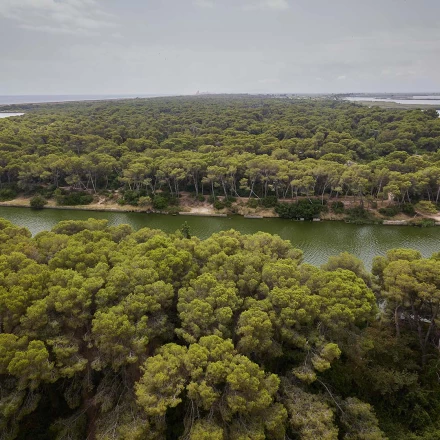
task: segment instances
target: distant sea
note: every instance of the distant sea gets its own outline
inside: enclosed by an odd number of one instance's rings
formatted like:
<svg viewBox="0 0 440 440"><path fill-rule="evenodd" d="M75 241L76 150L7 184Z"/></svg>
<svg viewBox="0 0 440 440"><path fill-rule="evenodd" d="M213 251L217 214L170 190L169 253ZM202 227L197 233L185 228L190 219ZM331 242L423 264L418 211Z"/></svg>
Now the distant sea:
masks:
<svg viewBox="0 0 440 440"><path fill-rule="evenodd" d="M0 95L0 105L24 104L35 103L58 102L80 101L97 100L123 99L144 98L148 98L164 96L167 95L4 95Z"/></svg>

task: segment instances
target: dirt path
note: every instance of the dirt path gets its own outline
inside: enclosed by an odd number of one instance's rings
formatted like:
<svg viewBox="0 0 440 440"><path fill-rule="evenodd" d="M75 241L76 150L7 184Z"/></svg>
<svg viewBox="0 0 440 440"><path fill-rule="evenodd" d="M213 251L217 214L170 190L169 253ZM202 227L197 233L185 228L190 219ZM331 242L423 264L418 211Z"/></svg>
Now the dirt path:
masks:
<svg viewBox="0 0 440 440"><path fill-rule="evenodd" d="M418 214L423 217L426 218L432 219L437 222L440 222L440 212L439 212L436 214L424 214L418 211L416 211L417 213Z"/></svg>

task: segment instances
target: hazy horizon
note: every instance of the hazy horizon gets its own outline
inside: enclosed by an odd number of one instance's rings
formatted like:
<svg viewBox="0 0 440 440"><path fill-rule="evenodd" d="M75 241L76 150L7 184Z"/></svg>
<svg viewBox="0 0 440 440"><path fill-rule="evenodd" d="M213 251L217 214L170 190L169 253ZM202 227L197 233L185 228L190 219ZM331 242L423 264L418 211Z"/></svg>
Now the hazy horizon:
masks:
<svg viewBox="0 0 440 440"><path fill-rule="evenodd" d="M357 0L339 0L335 2L297 0L127 0L123 3L113 0L0 0L0 95L191 95L197 92L269 94L395 93L434 93L440 90L440 29L437 18L440 12L440 3L432 0L398 2L394 0L372 0L368 3Z"/></svg>
<svg viewBox="0 0 440 440"><path fill-rule="evenodd" d="M246 92L242 91L232 92L220 92L216 93L212 92L203 92L197 91L193 93L153 93L149 94L141 93L129 93L125 94L107 93L90 94L80 93L32 94L0 94L0 97L46 97L50 96L55 97L96 97L106 96L118 98L131 97L135 98L154 97L168 97L206 95L239 95L243 94L252 95L282 95L311 96L316 95L318 96L327 95L404 95L410 96L419 93L423 95L434 94L440 94L440 89L438 90L434 90L422 91L418 90L406 91L358 91L334 92L330 91L324 92L311 92L307 93L299 92L282 91L278 92L269 91L265 92Z"/></svg>

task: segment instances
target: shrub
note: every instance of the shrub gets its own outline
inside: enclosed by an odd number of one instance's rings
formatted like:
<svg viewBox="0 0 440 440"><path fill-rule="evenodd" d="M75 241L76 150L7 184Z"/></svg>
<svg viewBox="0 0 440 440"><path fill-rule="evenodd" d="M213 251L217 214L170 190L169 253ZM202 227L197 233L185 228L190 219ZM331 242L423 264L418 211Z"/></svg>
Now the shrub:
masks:
<svg viewBox="0 0 440 440"><path fill-rule="evenodd" d="M201 194L200 193L197 197L196 195L196 200L201 201L199 202L204 202L205 200L205 196Z"/></svg>
<svg viewBox="0 0 440 440"><path fill-rule="evenodd" d="M168 201L165 197L158 195L154 197L152 204L154 209L161 210L163 210L167 208L168 206Z"/></svg>
<svg viewBox="0 0 440 440"><path fill-rule="evenodd" d="M422 220L421 218L420 226L423 227L428 227L435 226L435 220L431 219L423 218Z"/></svg>
<svg viewBox="0 0 440 440"><path fill-rule="evenodd" d="M401 208L400 210L399 206L388 206L390 207L381 208L379 209L379 213L385 216L389 217L393 217L401 212Z"/></svg>
<svg viewBox="0 0 440 440"><path fill-rule="evenodd" d="M402 212L408 215L410 215L412 216L416 214L415 209L413 205L409 203L404 203L406 204L402 204L401 208Z"/></svg>
<svg viewBox="0 0 440 440"><path fill-rule="evenodd" d="M278 204L275 210L278 215L282 218L295 219L303 218L309 220L315 217L317 217L322 210L323 206L319 200L300 200L296 203L284 203Z"/></svg>
<svg viewBox="0 0 440 440"><path fill-rule="evenodd" d="M410 222L411 225L421 227L428 227L435 226L435 220L431 219L423 218L415 218L417 219L412 219Z"/></svg>
<svg viewBox="0 0 440 440"><path fill-rule="evenodd" d="M360 206L352 208L346 210L347 217L347 221L351 222L352 223L363 224L374 223L375 221L374 216L367 210Z"/></svg>
<svg viewBox="0 0 440 440"><path fill-rule="evenodd" d="M37 195L33 197L32 197L30 201L30 204L31 208L36 209L41 209L47 204L47 200L43 197L41 195Z"/></svg>
<svg viewBox="0 0 440 440"><path fill-rule="evenodd" d="M93 202L93 196L86 192L79 191L67 192L57 189L54 193L55 198L58 205L67 206L81 205L85 205L89 204Z"/></svg>
<svg viewBox="0 0 440 440"><path fill-rule="evenodd" d="M278 201L277 197L273 195L274 196L268 196L260 200L261 205L266 208L276 207Z"/></svg>
<svg viewBox="0 0 440 440"><path fill-rule="evenodd" d="M437 213L437 208L435 204L429 201L428 201L424 200L426 201L421 201L416 204L415 208L420 211L426 213L433 214Z"/></svg>
<svg viewBox="0 0 440 440"><path fill-rule="evenodd" d="M216 199L213 204L213 206L216 210L220 210L224 208L225 208L226 204L221 201L217 199Z"/></svg>
<svg viewBox="0 0 440 440"><path fill-rule="evenodd" d="M17 194L15 190L9 188L5 188L0 190L0 201L7 201L16 198Z"/></svg>
<svg viewBox="0 0 440 440"><path fill-rule="evenodd" d="M333 213L338 214L343 214L345 210L345 207L343 202L339 201L335 202L334 201L331 205L331 209Z"/></svg>
<svg viewBox="0 0 440 440"><path fill-rule="evenodd" d="M247 203L247 204L250 208L254 208L254 209L258 207L259 205L259 200L255 199L249 199Z"/></svg>
<svg viewBox="0 0 440 440"><path fill-rule="evenodd" d="M150 204L151 204L152 199L148 196L143 196L138 199L138 206L144 207L149 205Z"/></svg>
<svg viewBox="0 0 440 440"><path fill-rule="evenodd" d="M223 201L224 206L229 208L231 207L233 202L236 202L236 197L230 196L226 197L225 197Z"/></svg>
<svg viewBox="0 0 440 440"><path fill-rule="evenodd" d="M190 227L186 221L185 221L180 229L180 230L184 236L184 237L188 239L191 238Z"/></svg>
<svg viewBox="0 0 440 440"><path fill-rule="evenodd" d="M123 193L123 196L125 203L130 205L137 206L139 201L140 195L139 191L127 190Z"/></svg>
<svg viewBox="0 0 440 440"><path fill-rule="evenodd" d="M180 210L178 206L168 206L166 210L168 214L178 214Z"/></svg>
<svg viewBox="0 0 440 440"><path fill-rule="evenodd" d="M383 215L388 217L392 217L402 212L408 215L412 216L416 214L414 207L411 203L404 203L406 204L390 206L383 208L379 208L379 213Z"/></svg>
<svg viewBox="0 0 440 440"><path fill-rule="evenodd" d="M34 192L39 195L46 199L49 199L53 197L54 195L55 190L57 189L54 185L50 185L46 186L41 185L41 186L36 187Z"/></svg>

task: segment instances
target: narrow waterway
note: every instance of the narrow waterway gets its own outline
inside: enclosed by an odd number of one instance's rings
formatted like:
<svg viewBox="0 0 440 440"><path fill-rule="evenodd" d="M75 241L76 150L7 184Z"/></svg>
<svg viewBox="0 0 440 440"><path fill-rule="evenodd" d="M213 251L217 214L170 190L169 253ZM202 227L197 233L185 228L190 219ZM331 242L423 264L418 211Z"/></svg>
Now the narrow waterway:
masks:
<svg viewBox="0 0 440 440"><path fill-rule="evenodd" d="M371 268L372 257L379 255L384 255L388 249L401 247L417 249L426 257L440 250L440 227L420 228L405 226L362 225L347 224L343 222L300 222L275 218L269 219L246 219L240 216L234 216L229 218L180 216L137 213L80 211L67 209L57 210L50 209L34 210L23 208L0 207L0 216L18 225L28 228L33 234L50 229L61 220L84 220L89 218L108 219L109 225L130 224L135 230L146 227L174 233L185 221L189 224L192 234L203 239L220 230L235 229L245 234L251 234L260 231L276 234L291 241L294 246L304 251L304 258L306 262L316 265L324 264L329 256L336 255L344 251L348 251L363 260L367 268Z"/></svg>

